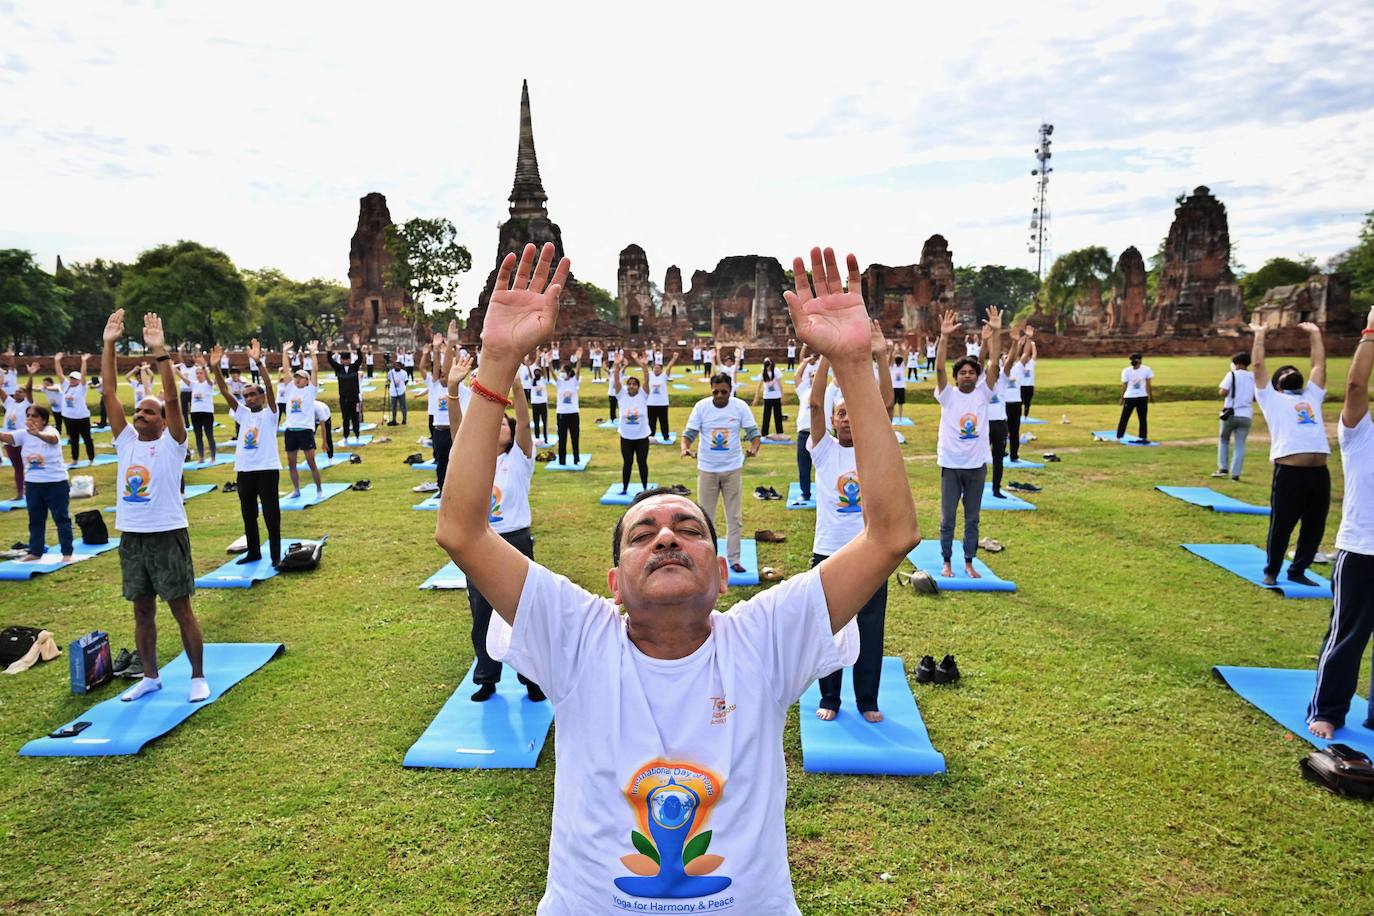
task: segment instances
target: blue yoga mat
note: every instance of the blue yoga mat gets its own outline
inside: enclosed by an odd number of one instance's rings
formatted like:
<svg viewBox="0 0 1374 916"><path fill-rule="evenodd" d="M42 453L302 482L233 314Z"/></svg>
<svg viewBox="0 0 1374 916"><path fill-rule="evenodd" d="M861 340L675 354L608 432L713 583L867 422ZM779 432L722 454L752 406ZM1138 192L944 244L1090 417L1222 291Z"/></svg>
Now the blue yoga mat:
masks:
<svg viewBox="0 0 1374 916"><path fill-rule="evenodd" d="M55 546L48 547L43 560L26 563L12 560L0 563L0 581L21 581L30 579L39 574L47 573L83 562L81 558L95 556L116 549L119 544L119 538L113 537L106 544L90 545L79 539L74 542L73 555L76 559L70 564L64 564L60 562L61 557L60 548Z"/></svg>
<svg viewBox="0 0 1374 916"><path fill-rule="evenodd" d="M437 470L437 464L432 460L410 464L413 470L428 471L433 471Z"/></svg>
<svg viewBox="0 0 1374 916"><path fill-rule="evenodd" d="M338 465L349 463L351 456L348 452L336 452L332 458L321 453L317 453L316 460L317 467L322 470ZM308 465L303 456L298 458L296 467L299 469L307 469Z"/></svg>
<svg viewBox="0 0 1374 916"><path fill-rule="evenodd" d="M93 724L73 738L38 738L27 743L20 751L20 756L113 756L137 754L149 742L170 731L201 708L215 702L233 686L285 651L281 643L207 643L204 647L204 671L212 693L207 700L197 703L188 702L191 673L190 664L184 652L159 669L163 684L162 690L127 703L115 696L96 705L72 721L88 721Z"/></svg>
<svg viewBox="0 0 1374 916"><path fill-rule="evenodd" d="M1015 461L1005 460L1003 466L1007 469L1040 469L1046 466L1042 463L1019 459Z"/></svg>
<svg viewBox="0 0 1374 916"><path fill-rule="evenodd" d="M658 445L673 445L677 443L678 439L678 434L674 431L670 431L666 440L659 434L649 436L651 444Z"/></svg>
<svg viewBox="0 0 1374 916"><path fill-rule="evenodd" d="M1282 593L1285 598L1294 598L1332 600L1332 591L1329 581L1307 570L1308 577L1320 583L1316 586L1306 586L1289 582L1286 578L1290 563L1285 559L1277 577L1277 586L1265 586L1262 581L1266 555L1264 550L1252 544L1183 544L1184 549L1258 586Z"/></svg>
<svg viewBox="0 0 1374 916"><path fill-rule="evenodd" d="M905 436L898 430L893 430L896 441L900 444L905 444L906 442Z"/></svg>
<svg viewBox="0 0 1374 916"><path fill-rule="evenodd" d="M794 482L789 485L786 502L786 508L789 510L816 510L816 503L814 493L814 485L811 499L803 500L801 488L799 483Z"/></svg>
<svg viewBox="0 0 1374 916"><path fill-rule="evenodd" d="M647 489L652 489L659 486L651 481L647 488L638 483L631 483L628 488L628 493L621 494L621 485L612 483L599 501L602 505L629 506L637 494Z"/></svg>
<svg viewBox="0 0 1374 916"><path fill-rule="evenodd" d="M976 555L973 563L975 571L982 577L977 579L966 577L964 570L964 555L961 543L956 540L952 546L951 561L954 577L945 577L941 575L943 561L938 538L923 540L906 558L915 567L930 574L936 581L939 588L945 591L973 591L1016 592L1015 582L1000 578Z"/></svg>
<svg viewBox="0 0 1374 916"><path fill-rule="evenodd" d="M796 443L792 437L788 436L777 437L777 433L767 437L762 437L761 441L763 445L795 445Z"/></svg>
<svg viewBox="0 0 1374 916"><path fill-rule="evenodd" d="M465 589L467 585L465 573L450 560L446 565L428 578L419 588L425 590Z"/></svg>
<svg viewBox="0 0 1374 916"><path fill-rule="evenodd" d="M1252 505L1204 487L1189 487L1157 486L1156 489L1165 494L1188 503L1222 513L1255 515L1270 516L1270 507Z"/></svg>
<svg viewBox="0 0 1374 916"><path fill-rule="evenodd" d="M265 552L263 558L252 563L240 564L237 556L214 570L196 578L195 582L196 588L248 588L258 582L274 577L278 573L272 566L271 558ZM299 539L283 538L283 550L292 543L312 545L319 542L312 539ZM264 551L267 545L263 544Z"/></svg>
<svg viewBox="0 0 1374 916"><path fill-rule="evenodd" d="M1003 498L998 498L993 495L991 482L986 482L981 507L983 511L1036 511L1037 506L1022 499L1004 485L1003 490Z"/></svg>
<svg viewBox="0 0 1374 916"><path fill-rule="evenodd" d="M744 573L739 573L733 570L728 570L728 585L733 586L754 586L760 583L756 541L751 538L741 538L741 544L740 563L747 569ZM727 538L718 538L718 556L727 557Z"/></svg>
<svg viewBox="0 0 1374 916"><path fill-rule="evenodd" d="M183 466L183 471L193 471L233 464L235 460L232 456L218 454L213 460L186 462ZM97 463L101 463L100 458L114 458L114 456L98 456Z"/></svg>
<svg viewBox="0 0 1374 916"><path fill-rule="evenodd" d="M108 425L104 425L102 426L96 426L91 428L90 432L93 434L101 434L110 432L112 428Z"/></svg>
<svg viewBox="0 0 1374 916"><path fill-rule="evenodd" d="M15 499L0 501L0 512L7 512L15 510L25 509L27 505L26 500L22 499Z"/></svg>
<svg viewBox="0 0 1374 916"><path fill-rule="evenodd" d="M374 438L371 434L358 436L345 437L339 438L339 443L344 447L361 447L370 444Z"/></svg>
<svg viewBox="0 0 1374 916"><path fill-rule="evenodd" d="M565 464L560 464L556 459L545 463L544 468L549 471L565 471L578 472L585 471L591 459L591 454L587 452L583 452L580 457L579 461L575 463L570 461Z"/></svg>
<svg viewBox="0 0 1374 916"><path fill-rule="evenodd" d="M596 427L603 429L618 429L618 420L604 420L597 422Z"/></svg>
<svg viewBox="0 0 1374 916"><path fill-rule="evenodd" d="M821 721L813 714L820 701L819 682L814 682L802 697L800 703L800 733L805 771L815 773L916 776L945 773L944 756L934 749L907 680L902 659L898 657L883 657L878 703L884 718L880 723L868 723L857 710L853 692L852 668L843 669L842 705L833 721Z"/></svg>
<svg viewBox="0 0 1374 916"><path fill-rule="evenodd" d="M440 497L437 492L420 503L413 505L411 509L422 511L438 511L440 504Z"/></svg>
<svg viewBox="0 0 1374 916"><path fill-rule="evenodd" d="M187 501L214 491L219 488L217 484L191 484L184 487L183 494L183 502ZM117 506L110 506L105 508L101 511L108 513L116 513Z"/></svg>
<svg viewBox="0 0 1374 916"><path fill-rule="evenodd" d="M1374 731L1361 724L1366 717L1367 702L1358 695L1353 697L1346 724L1337 730L1331 740L1323 740L1309 732L1306 725L1307 708L1314 691L1316 679L1316 671L1249 667L1215 666L1212 671L1239 695L1293 733L1319 748L1323 748L1332 743L1343 743L1374 758Z"/></svg>
<svg viewBox="0 0 1374 916"><path fill-rule="evenodd" d="M483 703L473 703L469 697L478 687L473 680L474 663L460 685L417 741L406 753L403 763L405 767L500 769L513 768L530 769L535 767L553 719L553 709L550 701L532 702L512 666L505 666L495 695Z"/></svg>
<svg viewBox="0 0 1374 916"><path fill-rule="evenodd" d="M118 463L118 459L116 455L108 454L101 454L96 456L93 461L84 459L67 465L69 469L79 469L84 467L109 465Z"/></svg>
<svg viewBox="0 0 1374 916"><path fill-rule="evenodd" d="M1102 441L1110 441L1129 446L1135 446L1158 447L1160 442L1153 440L1147 443L1143 442L1139 437L1128 433L1124 438L1116 439L1116 430L1103 430L1092 432L1093 438Z"/></svg>
<svg viewBox="0 0 1374 916"><path fill-rule="evenodd" d="M1020 421L1022 425L1043 425L1047 423L1046 419L1023 417Z"/></svg>
<svg viewBox="0 0 1374 916"><path fill-rule="evenodd" d="M906 427L915 426L913 418L903 417L896 417L891 419L891 425L896 426L904 426Z"/></svg>
<svg viewBox="0 0 1374 916"><path fill-rule="evenodd" d="M310 483L302 486L300 496L293 499L286 496L280 498L280 511L295 511L304 510L330 499L351 488L351 484L339 483L323 483L323 494L318 494L314 484Z"/></svg>
<svg viewBox="0 0 1374 916"><path fill-rule="evenodd" d="M690 390L690 386L686 385L687 384L676 383L671 384L671 388L675 390L684 390L682 391Z"/></svg>

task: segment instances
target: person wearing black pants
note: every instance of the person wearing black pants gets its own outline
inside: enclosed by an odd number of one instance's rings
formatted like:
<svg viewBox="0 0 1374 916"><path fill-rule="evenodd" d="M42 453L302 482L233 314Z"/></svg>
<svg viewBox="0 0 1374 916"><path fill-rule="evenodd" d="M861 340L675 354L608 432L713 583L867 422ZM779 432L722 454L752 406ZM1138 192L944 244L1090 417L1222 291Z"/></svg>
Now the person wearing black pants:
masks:
<svg viewBox="0 0 1374 916"><path fill-rule="evenodd" d="M557 456L559 465L566 465L567 441L571 439L573 459L573 464L580 464L581 459L580 442L580 363L582 352L579 348L569 360L561 360L561 374L556 379L557 400L556 417L558 440Z"/></svg>
<svg viewBox="0 0 1374 916"><path fill-rule="evenodd" d="M1323 538L1330 502L1330 474L1327 466L1330 450L1320 408L1325 397L1326 363L1321 331L1314 323L1303 323L1299 327L1309 333L1311 352L1311 374L1305 384L1301 371L1291 365L1280 366L1271 376L1265 364L1265 327L1257 323L1251 327L1254 334L1251 362L1256 388L1255 398L1263 413L1271 435L1270 460L1275 464L1271 487L1271 511L1263 581L1266 586L1276 585L1294 527L1300 528L1293 558L1287 573L1288 580L1305 586L1318 584L1305 575Z"/></svg>
<svg viewBox="0 0 1374 916"><path fill-rule="evenodd" d="M1035 366L1038 354L1038 349L1033 339L1034 331L1033 327L1027 326L1025 330L1026 339L1024 343L1021 356L1013 368L1016 373L1022 400L1022 418L1029 418L1035 389Z"/></svg>
<svg viewBox="0 0 1374 916"><path fill-rule="evenodd" d="M1006 406L999 397L994 397L990 402L988 412L988 428L993 470L992 481L992 493L995 498L1005 498L1001 490L1008 439L1008 423L1005 418ZM1004 416L998 418L999 413Z"/></svg>
<svg viewBox="0 0 1374 916"><path fill-rule="evenodd" d="M1152 370L1142 363L1143 355L1137 352L1130 355L1129 359L1130 365L1122 370L1121 377L1122 390L1120 401L1122 408L1116 436L1118 440L1125 438L1129 418L1133 412L1139 416L1139 426L1138 439L1143 443L1148 443L1148 405L1152 398Z"/></svg>
<svg viewBox="0 0 1374 916"><path fill-rule="evenodd" d="M260 532L258 526L258 508L260 503L269 538L269 555L274 566L281 560L281 534L279 492L281 459L277 449L277 429L280 416L273 396L270 373L263 373L263 385L249 384L243 387L242 401L231 392L220 367L221 348L216 346L212 351L209 365L220 393L239 429L235 454L236 485L247 546L246 554L238 561L242 565L262 560ZM250 354L255 360L261 358L259 342L255 339L250 342Z"/></svg>
<svg viewBox="0 0 1374 916"><path fill-rule="evenodd" d="M558 439L557 455L559 464L566 464L567 442L570 437L571 441L574 463L579 463L581 455L580 448L580 415L575 413L556 413L556 424Z"/></svg>
<svg viewBox="0 0 1374 916"><path fill-rule="evenodd" d="M878 695L881 674L887 600L887 585L886 580L859 611L857 617L860 645L858 657L852 668L853 686L857 709L860 714L878 713ZM841 706L842 669L819 678L820 695L819 709L836 712ZM827 558L823 555L813 554L811 563L812 569Z"/></svg>
<svg viewBox="0 0 1374 916"><path fill-rule="evenodd" d="M471 584L467 589L471 611L472 623L470 632L476 658L473 679L480 689L470 698L477 702L483 702L493 696L503 674L503 664L490 656L486 644L486 637L493 612L492 604ZM503 538L527 558L534 560L533 540L530 528L526 527L515 531L500 533ZM538 685L517 672L519 683L525 686L530 699L538 701L545 698Z"/></svg>
<svg viewBox="0 0 1374 916"><path fill-rule="evenodd" d="M333 351L327 351L327 361L336 374L341 414L342 434L345 440L350 439L350 431L353 438L361 436L360 393L360 354L356 354L351 350L346 348L336 357ZM357 339L355 335L354 343L356 347Z"/></svg>
<svg viewBox="0 0 1374 916"><path fill-rule="evenodd" d="M647 392L641 388L639 378L627 375L622 382L620 366L616 365L611 370L609 381L609 393L625 402L619 429L622 464L622 495L627 495L632 466L637 460L642 488L649 489L647 463L653 419L646 430L646 416L652 419L654 408L647 405Z"/></svg>

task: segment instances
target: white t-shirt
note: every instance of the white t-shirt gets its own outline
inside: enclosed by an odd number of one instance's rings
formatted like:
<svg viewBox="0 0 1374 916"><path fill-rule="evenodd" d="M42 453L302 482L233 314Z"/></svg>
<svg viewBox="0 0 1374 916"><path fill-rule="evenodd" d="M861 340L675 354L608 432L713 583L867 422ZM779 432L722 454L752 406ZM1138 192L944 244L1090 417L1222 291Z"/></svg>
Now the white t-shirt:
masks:
<svg viewBox="0 0 1374 916"><path fill-rule="evenodd" d="M711 398L702 399L693 407L686 428L699 433L701 441L697 442L698 470L719 473L740 469L745 461L741 437L757 435L756 423L748 406L741 399L731 397L724 408L716 407Z"/></svg>
<svg viewBox="0 0 1374 916"><path fill-rule="evenodd" d="M139 438L132 423L128 423L114 441L118 460L116 482L119 492L116 504L116 528L123 532L138 533L155 533L187 528L187 521L180 485L186 451L185 443L176 441L168 428L159 439L145 441Z"/></svg>
<svg viewBox="0 0 1374 916"><path fill-rule="evenodd" d="M1123 368L1121 375L1121 382L1126 386L1124 398L1146 398L1149 394L1146 381L1154 377L1151 368L1143 364L1138 369L1130 366Z"/></svg>
<svg viewBox="0 0 1374 916"><path fill-rule="evenodd" d="M1017 360L1017 364L1020 374L1019 379L1020 383L1023 387L1028 386L1034 387L1035 383L1035 372L1036 360L1032 359L1028 361Z"/></svg>
<svg viewBox="0 0 1374 916"><path fill-rule="evenodd" d="M594 368L600 368L602 363L602 351L597 349L593 349L590 354L591 366Z"/></svg>
<svg viewBox="0 0 1374 916"><path fill-rule="evenodd" d="M286 397L283 430L313 430L316 424L314 407L318 389L313 385L297 386L293 381L282 387Z"/></svg>
<svg viewBox="0 0 1374 916"><path fill-rule="evenodd" d="M1343 422L1338 422L1338 436L1344 472L1344 494L1342 518L1335 543L1338 550L1349 551L1367 556L1374 556L1374 421L1367 412L1354 428L1347 429Z"/></svg>
<svg viewBox="0 0 1374 916"><path fill-rule="evenodd" d="M62 482L68 479L60 439L51 444L22 428L17 430L6 430L14 437L14 444L20 448L26 481L36 483ZM57 435L57 430L49 425L43 432L50 435Z"/></svg>
<svg viewBox="0 0 1374 916"><path fill-rule="evenodd" d="M578 395L580 383L580 378L575 375L570 379L562 377L561 372L555 382L557 390L557 399L556 414L578 414L580 408Z"/></svg>
<svg viewBox="0 0 1374 916"><path fill-rule="evenodd" d="M227 372L230 367L230 360L227 354L223 354L219 362L220 368Z"/></svg>
<svg viewBox="0 0 1374 916"><path fill-rule="evenodd" d="M654 364L661 367L664 363L664 351L660 349L654 352Z"/></svg>
<svg viewBox="0 0 1374 916"><path fill-rule="evenodd" d="M257 360L251 357L250 356L248 363L250 371L256 371L259 367Z"/></svg>
<svg viewBox="0 0 1374 916"><path fill-rule="evenodd" d="M918 352L914 350L911 350L906 353L905 360L905 368L910 369L915 368L919 366L919 356Z"/></svg>
<svg viewBox="0 0 1374 916"><path fill-rule="evenodd" d="M799 433L804 433L810 430L811 410L809 398L811 390L810 377L798 382L795 391L800 403L796 422Z"/></svg>
<svg viewBox="0 0 1374 916"><path fill-rule="evenodd" d="M67 380L62 383L63 398L62 402L64 419L78 419L89 418L91 414L87 402L87 386L84 382L76 383Z"/></svg>
<svg viewBox="0 0 1374 916"><path fill-rule="evenodd" d="M58 415L62 415L62 392L60 388L54 385L52 387L44 385L41 390L47 401L51 411Z"/></svg>
<svg viewBox="0 0 1374 916"><path fill-rule="evenodd" d="M191 386L191 413L214 413L214 386L211 382L192 381Z"/></svg>
<svg viewBox="0 0 1374 916"><path fill-rule="evenodd" d="M1327 392L1309 381L1304 388L1296 392L1279 392L1270 384L1257 389L1255 399L1260 405L1271 435L1270 461L1298 453L1330 454L1330 448L1320 410Z"/></svg>
<svg viewBox="0 0 1374 916"><path fill-rule="evenodd" d="M529 527L531 523L529 496L535 464L533 459L525 454L517 443L509 451L498 457L493 482L489 520L492 530L499 534L517 531Z"/></svg>
<svg viewBox="0 0 1374 916"><path fill-rule="evenodd" d="M277 443L278 413L265 406L256 413L241 402L231 415L239 427L234 467L238 471L281 470L281 464Z"/></svg>
<svg viewBox="0 0 1374 916"><path fill-rule="evenodd" d="M894 363L889 366L889 374L892 388L895 390L905 388L905 367L900 363Z"/></svg>
<svg viewBox="0 0 1374 916"><path fill-rule="evenodd" d="M13 395L18 389L18 372L14 369L10 369L4 372L2 382L0 382L0 391L7 395Z"/></svg>
<svg viewBox="0 0 1374 916"><path fill-rule="evenodd" d="M667 373L651 370L646 374L647 394L647 405L652 406L665 407L669 405L668 385L669 377Z"/></svg>
<svg viewBox="0 0 1374 916"><path fill-rule="evenodd" d="M927 343L925 346L925 354L928 359L933 359L937 353L937 344Z"/></svg>
<svg viewBox="0 0 1374 916"><path fill-rule="evenodd" d="M488 629L487 650L541 685L556 710L555 786L546 891L540 913L676 912L670 906L748 914L797 914L788 864L784 814L787 783L782 737L789 710L812 681L857 659L859 631L853 622L833 636L818 569L798 574L710 619L711 633L699 649L682 659L653 659L640 652L629 639L626 622L616 605L531 562L517 610L514 631L497 615ZM650 846L661 861L680 862L686 844L711 854L715 867L699 878L675 875L678 897L662 897L660 889L670 876L645 856L633 873L622 860Z"/></svg>
<svg viewBox="0 0 1374 916"><path fill-rule="evenodd" d="M980 375L972 392L965 394L955 384L949 384L935 392L935 399L941 404L941 416L938 437L937 455L939 466L956 469L978 468L992 460L987 429L988 409L992 393L985 382L985 377Z"/></svg>
<svg viewBox="0 0 1374 916"><path fill-rule="evenodd" d="M977 358L981 355L981 343L975 342L968 342L966 345L966 356Z"/></svg>
<svg viewBox="0 0 1374 916"><path fill-rule="evenodd" d="M194 369L183 365L173 367L179 376L179 391L189 392L191 384L195 377Z"/></svg>
<svg viewBox="0 0 1374 916"><path fill-rule="evenodd" d="M810 387L819 367L818 361L812 361L801 371L796 381L796 386L799 390L802 386Z"/></svg>
<svg viewBox="0 0 1374 916"><path fill-rule="evenodd" d="M388 394L395 397L405 396L408 382L408 377L406 372L402 368L394 367L389 369L387 374Z"/></svg>
<svg viewBox="0 0 1374 916"><path fill-rule="evenodd" d="M702 351L700 347L693 347L692 354L694 362L700 362L702 357Z"/></svg>
<svg viewBox="0 0 1374 916"><path fill-rule="evenodd" d="M1001 396L1003 385L999 377L999 382L993 391L989 400L988 411L987 418L989 422L996 421L1008 421L1006 403Z"/></svg>
<svg viewBox="0 0 1374 916"><path fill-rule="evenodd" d="M797 348L793 345L789 345L787 348L787 358L792 359L796 357Z"/></svg>
<svg viewBox="0 0 1374 916"><path fill-rule="evenodd" d="M528 365L521 363L517 370L519 385L522 389L530 390L532 382L532 371Z"/></svg>
<svg viewBox="0 0 1374 916"><path fill-rule="evenodd" d="M433 418L435 426L446 427L450 425L450 420L448 406L447 386L431 377L427 383L428 414Z"/></svg>
<svg viewBox="0 0 1374 916"><path fill-rule="evenodd" d="M817 507L816 524L813 542L813 553L825 556L831 556L863 531L862 498L853 447L844 447L834 435L826 434L815 445L809 437L806 444L816 471L816 485L815 494Z"/></svg>
<svg viewBox="0 0 1374 916"><path fill-rule="evenodd" d="M730 379L731 387L731 395L734 396L737 392L737 388L736 375L738 371L738 364L720 364L715 371L726 375Z"/></svg>
<svg viewBox="0 0 1374 916"><path fill-rule="evenodd" d="M548 400L547 393L547 376L537 379L531 378L530 398L529 399L531 404L547 404Z"/></svg>
<svg viewBox="0 0 1374 916"><path fill-rule="evenodd" d="M1232 406L1236 417L1253 418L1253 405L1256 395L1256 387L1253 374L1249 369L1234 369L1225 376L1218 387L1227 392L1226 406ZM1232 393L1232 375L1235 379L1235 389Z"/></svg>
<svg viewBox="0 0 1374 916"><path fill-rule="evenodd" d="M365 365L370 367L374 365L374 354L370 351L365 354Z"/></svg>
<svg viewBox="0 0 1374 916"><path fill-rule="evenodd" d="M3 402L4 411L2 431L11 433L24 430L26 425L26 417L27 411L32 402L27 399L21 401L7 394Z"/></svg>
<svg viewBox="0 0 1374 916"><path fill-rule="evenodd" d="M556 361L560 359L561 350L557 347L553 347L550 351L550 355L551 359Z"/></svg>
<svg viewBox="0 0 1374 916"><path fill-rule="evenodd" d="M997 384L1005 403L1010 404L1014 403L1019 404L1022 399L1018 374L1015 369L1014 363L1011 371L999 372Z"/></svg>
<svg viewBox="0 0 1374 916"><path fill-rule="evenodd" d="M763 398L766 400L781 400L783 395L782 388L782 379L775 369L772 379L762 378L763 388Z"/></svg>
<svg viewBox="0 0 1374 916"><path fill-rule="evenodd" d="M314 416L316 425L323 423L327 423L331 420L332 412L326 403L316 400L314 404Z"/></svg>
<svg viewBox="0 0 1374 916"><path fill-rule="evenodd" d="M641 387L638 395L630 396L623 387L618 394L619 416L619 431L621 439L632 440L640 440L649 437L647 408L649 404L645 389Z"/></svg>

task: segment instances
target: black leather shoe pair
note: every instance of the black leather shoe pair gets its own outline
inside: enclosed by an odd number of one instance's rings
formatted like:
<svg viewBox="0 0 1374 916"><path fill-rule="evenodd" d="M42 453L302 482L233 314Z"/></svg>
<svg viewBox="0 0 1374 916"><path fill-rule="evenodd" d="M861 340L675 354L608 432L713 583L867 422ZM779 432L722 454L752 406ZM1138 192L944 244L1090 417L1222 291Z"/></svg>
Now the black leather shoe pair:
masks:
<svg viewBox="0 0 1374 916"><path fill-rule="evenodd" d="M920 661L916 670L916 683L950 684L958 680L961 676L956 661L952 655L946 654L938 665L934 661L933 657L929 655L924 656Z"/></svg>

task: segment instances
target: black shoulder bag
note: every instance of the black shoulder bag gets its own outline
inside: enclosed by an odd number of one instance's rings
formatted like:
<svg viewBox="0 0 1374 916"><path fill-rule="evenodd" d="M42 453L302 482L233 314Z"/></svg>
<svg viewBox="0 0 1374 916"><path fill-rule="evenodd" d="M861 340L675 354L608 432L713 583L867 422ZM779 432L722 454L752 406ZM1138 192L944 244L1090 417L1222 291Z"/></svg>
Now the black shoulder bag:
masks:
<svg viewBox="0 0 1374 916"><path fill-rule="evenodd" d="M1236 389L1236 382L1234 370L1230 372L1230 382L1231 380L1230 392L1226 400L1231 402L1230 406L1224 405L1219 415L1219 420L1224 421L1231 419L1234 415L1234 404Z"/></svg>

